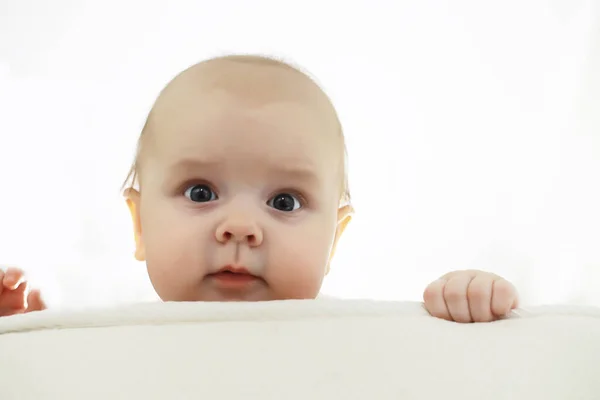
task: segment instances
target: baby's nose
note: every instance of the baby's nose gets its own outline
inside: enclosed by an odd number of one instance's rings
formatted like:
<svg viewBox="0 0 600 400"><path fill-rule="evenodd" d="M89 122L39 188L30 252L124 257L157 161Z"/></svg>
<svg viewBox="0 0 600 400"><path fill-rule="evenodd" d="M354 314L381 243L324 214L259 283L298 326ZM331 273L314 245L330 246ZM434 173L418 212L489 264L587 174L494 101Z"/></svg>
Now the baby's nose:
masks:
<svg viewBox="0 0 600 400"><path fill-rule="evenodd" d="M238 243L245 243L252 247L259 246L263 240L263 235L262 231L255 222L248 219L240 218L229 218L218 226L216 233L216 240L221 243L226 243L230 241L234 241Z"/></svg>

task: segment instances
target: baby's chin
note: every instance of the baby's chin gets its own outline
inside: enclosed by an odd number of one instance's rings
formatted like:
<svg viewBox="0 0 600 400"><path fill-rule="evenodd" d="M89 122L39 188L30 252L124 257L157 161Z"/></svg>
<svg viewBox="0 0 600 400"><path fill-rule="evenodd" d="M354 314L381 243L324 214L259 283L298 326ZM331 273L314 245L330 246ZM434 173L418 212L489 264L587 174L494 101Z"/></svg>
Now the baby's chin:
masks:
<svg viewBox="0 0 600 400"><path fill-rule="evenodd" d="M260 288L263 290L249 290L245 291L223 290L216 290L212 288L193 293L181 294L174 296L160 296L162 301L197 302L262 302L267 301L296 300L313 299L317 296L309 295L300 295L297 293L277 293L267 288Z"/></svg>
<svg viewBox="0 0 600 400"><path fill-rule="evenodd" d="M271 301L292 300L313 299L317 296L309 295L303 295L296 293L277 292L268 287L265 287L258 290L239 291L209 290L200 294L199 299L194 301L219 302L254 302Z"/></svg>
<svg viewBox="0 0 600 400"><path fill-rule="evenodd" d="M203 285L197 288L183 292L158 293L162 301L187 302L256 302L265 301L282 300L281 296L277 296L267 285L261 283L248 288L239 289L214 287L214 285Z"/></svg>
<svg viewBox="0 0 600 400"><path fill-rule="evenodd" d="M255 302L279 300L267 293L250 293L238 292L234 293L220 292L212 292L204 293L200 296L200 300L195 301L216 302Z"/></svg>

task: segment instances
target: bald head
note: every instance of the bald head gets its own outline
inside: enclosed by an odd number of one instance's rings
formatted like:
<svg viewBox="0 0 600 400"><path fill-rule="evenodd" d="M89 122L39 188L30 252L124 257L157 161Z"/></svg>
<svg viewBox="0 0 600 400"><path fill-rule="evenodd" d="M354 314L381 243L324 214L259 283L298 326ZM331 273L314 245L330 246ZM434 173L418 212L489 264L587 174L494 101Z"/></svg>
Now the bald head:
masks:
<svg viewBox="0 0 600 400"><path fill-rule="evenodd" d="M159 96L150 114L149 123L146 129L150 129L152 124L162 118L167 118L174 112L193 103L191 99L196 99L200 96L215 95L228 95L249 106L259 106L268 102L306 102L328 114L335 123L339 130L339 122L334 108L329 99L318 86L305 74L287 64L278 61L256 56L229 56L208 60L192 66L175 77L164 89ZM198 108L197 112L204 111Z"/></svg>
<svg viewBox="0 0 600 400"><path fill-rule="evenodd" d="M295 104L310 105L314 116L339 142L342 165L345 158L345 148L340 125L335 109L327 96L313 80L302 72L288 64L269 58L257 56L226 56L212 59L193 65L176 76L160 93L149 115L139 140L136 158L126 182L133 186L137 181L141 186L143 165L152 152L152 144L158 144L164 134L189 127L189 119L200 114L214 112L216 107L224 102L236 103L248 108L260 108L267 104ZM341 166L343 173L343 192L347 197L347 186L345 176L345 167Z"/></svg>

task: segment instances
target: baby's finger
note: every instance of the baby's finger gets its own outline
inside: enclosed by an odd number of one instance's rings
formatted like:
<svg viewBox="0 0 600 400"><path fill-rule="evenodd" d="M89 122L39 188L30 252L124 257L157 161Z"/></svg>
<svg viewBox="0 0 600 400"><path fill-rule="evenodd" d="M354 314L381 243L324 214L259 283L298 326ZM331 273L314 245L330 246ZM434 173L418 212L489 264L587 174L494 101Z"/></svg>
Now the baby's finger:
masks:
<svg viewBox="0 0 600 400"><path fill-rule="evenodd" d="M5 312L8 310L14 311L17 310L24 310L26 307L26 294L28 290L28 286L27 282L22 282L18 287L13 290L5 290L0 299L0 308Z"/></svg>
<svg viewBox="0 0 600 400"><path fill-rule="evenodd" d="M504 279L498 279L493 282L492 297L491 305L493 314L499 317L503 317L509 314L512 309L516 307L518 303L517 292L515 288L511 283Z"/></svg>
<svg viewBox="0 0 600 400"><path fill-rule="evenodd" d="M4 287L3 282L5 273L4 270L0 269L0 295L1 295L4 289Z"/></svg>
<svg viewBox="0 0 600 400"><path fill-rule="evenodd" d="M473 322L469 307L469 303L467 293L469 285L475 276L474 274L460 274L462 275L457 275L449 280L446 284L444 290L444 297L448 309L453 321L464 323Z"/></svg>
<svg viewBox="0 0 600 400"><path fill-rule="evenodd" d="M438 280L428 285L424 292L423 296L425 307L430 314L435 317L440 318L451 321L451 317L450 315L443 297L444 286L446 282L443 280Z"/></svg>
<svg viewBox="0 0 600 400"><path fill-rule="evenodd" d="M495 319L492 312L492 308L491 304L492 300L492 288L493 282L489 277L482 275L478 275L470 282L468 290L468 300L472 319L476 322L489 322Z"/></svg>
<svg viewBox="0 0 600 400"><path fill-rule="evenodd" d="M27 307L26 312L29 312L45 310L47 307L41 296L40 290L35 289L30 292L27 298Z"/></svg>
<svg viewBox="0 0 600 400"><path fill-rule="evenodd" d="M19 285L25 281L25 275L23 271L17 268L8 268L4 274L3 282L3 286L8 289L12 290L16 289Z"/></svg>

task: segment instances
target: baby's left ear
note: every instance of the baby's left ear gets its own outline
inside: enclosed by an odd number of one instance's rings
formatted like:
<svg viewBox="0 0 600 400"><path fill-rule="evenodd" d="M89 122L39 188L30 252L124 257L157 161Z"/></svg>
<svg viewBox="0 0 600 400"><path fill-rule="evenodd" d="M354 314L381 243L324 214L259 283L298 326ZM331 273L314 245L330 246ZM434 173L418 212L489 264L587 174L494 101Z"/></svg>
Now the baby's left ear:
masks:
<svg viewBox="0 0 600 400"><path fill-rule="evenodd" d="M344 205L338 209L338 214L336 234L339 237L343 233L351 219L354 213L354 208L350 205Z"/></svg>
<svg viewBox="0 0 600 400"><path fill-rule="evenodd" d="M344 205L338 209L337 227L336 228L334 239L329 259L327 264L326 275L329 273L331 261L335 253L339 239L345 230L352 217L354 210L351 205Z"/></svg>
<svg viewBox="0 0 600 400"><path fill-rule="evenodd" d="M139 261L145 261L145 248L142 233L142 229L140 213L140 193L131 187L124 192L124 196L132 219L135 244L135 258Z"/></svg>

